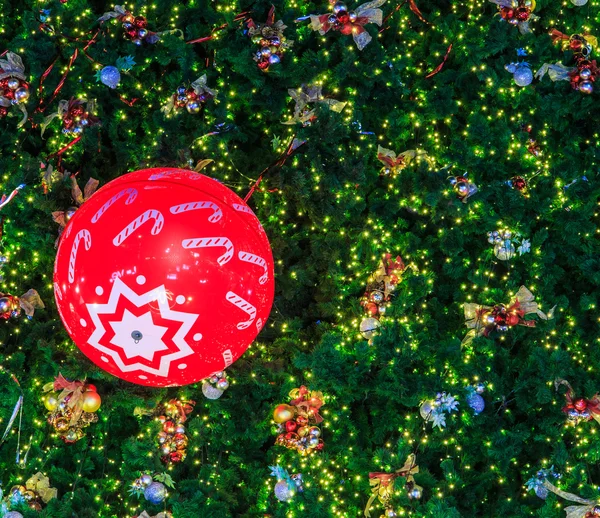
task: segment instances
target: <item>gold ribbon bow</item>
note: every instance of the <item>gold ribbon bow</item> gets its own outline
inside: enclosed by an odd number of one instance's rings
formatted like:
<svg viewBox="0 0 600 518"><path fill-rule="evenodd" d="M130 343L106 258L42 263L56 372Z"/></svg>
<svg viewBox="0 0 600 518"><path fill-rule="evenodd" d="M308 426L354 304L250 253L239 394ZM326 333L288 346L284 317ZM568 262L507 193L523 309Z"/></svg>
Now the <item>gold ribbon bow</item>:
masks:
<svg viewBox="0 0 600 518"><path fill-rule="evenodd" d="M69 381L59 373L53 382L45 384L43 387L43 392L57 391L61 390L61 391L57 399L62 402L67 396L70 396L67 406L73 410L70 422L70 426L74 426L80 418L83 411L83 399L82 399L85 383L80 381Z"/></svg>
<svg viewBox="0 0 600 518"><path fill-rule="evenodd" d="M567 500L581 504L579 505L569 506L565 508L566 514L566 518L585 518L587 514L593 511L598 502L591 500L582 498L572 493L569 493L558 488L548 481L546 479L543 483L548 490Z"/></svg>
<svg viewBox="0 0 600 518"><path fill-rule="evenodd" d="M392 473L380 472L373 472L369 473L371 491L371 495L365 507L364 514L365 518L371 518L370 507L377 498L384 507L389 507L389 503L393 495L395 479L399 477L406 477L406 486L412 489L417 489L422 490L421 486L417 485L413 475L419 472L419 468L416 462L416 454L410 454L401 468Z"/></svg>
<svg viewBox="0 0 600 518"><path fill-rule="evenodd" d="M298 123L305 123L311 120L315 115L315 110L308 107L308 103L321 103L327 105L331 111L340 113L343 110L347 103L328 98L323 96L321 86L313 86L303 85L298 89L288 89L288 93L295 102L295 106L294 115L292 119L288 121L284 121L283 124L290 125Z"/></svg>
<svg viewBox="0 0 600 518"><path fill-rule="evenodd" d="M425 150L408 150L403 152L398 155L393 151L379 146L377 152L377 159L384 164L384 168L382 168L382 172L389 174L395 175L414 161L418 162L422 160L426 161L430 167L434 167L435 163L432 157L429 156Z"/></svg>
<svg viewBox="0 0 600 518"><path fill-rule="evenodd" d="M40 472L38 472L26 481L26 488L37 493L40 497L44 503L48 503L52 499L57 497L57 489L50 487L49 478L45 476Z"/></svg>

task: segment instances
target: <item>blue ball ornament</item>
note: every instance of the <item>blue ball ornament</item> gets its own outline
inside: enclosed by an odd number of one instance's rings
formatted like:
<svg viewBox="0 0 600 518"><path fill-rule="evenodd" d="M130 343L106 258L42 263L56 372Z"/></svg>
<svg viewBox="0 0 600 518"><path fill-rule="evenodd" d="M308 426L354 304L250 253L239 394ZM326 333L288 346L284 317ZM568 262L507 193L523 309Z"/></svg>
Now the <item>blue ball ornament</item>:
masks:
<svg viewBox="0 0 600 518"><path fill-rule="evenodd" d="M466 400L469 407L474 411L475 415L479 414L484 410L485 406L485 402L482 396L476 393L468 395Z"/></svg>
<svg viewBox="0 0 600 518"><path fill-rule="evenodd" d="M148 485L144 491L144 495L145 499L151 503L156 505L161 503L165 500L167 491L165 485L159 482L153 482Z"/></svg>
<svg viewBox="0 0 600 518"><path fill-rule="evenodd" d="M101 70L100 77L101 82L110 88L113 89L117 87L120 81L121 77L119 70L113 66L106 66Z"/></svg>

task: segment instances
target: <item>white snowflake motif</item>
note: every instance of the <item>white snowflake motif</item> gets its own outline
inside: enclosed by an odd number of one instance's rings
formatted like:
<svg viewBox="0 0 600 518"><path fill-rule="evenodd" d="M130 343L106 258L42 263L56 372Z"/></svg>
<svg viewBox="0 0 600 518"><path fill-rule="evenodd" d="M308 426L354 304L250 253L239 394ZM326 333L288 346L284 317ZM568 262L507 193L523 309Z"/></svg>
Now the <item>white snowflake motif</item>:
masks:
<svg viewBox="0 0 600 518"><path fill-rule="evenodd" d="M120 278L116 278L113 283L108 302L104 304L86 304L93 326L93 332L88 340L89 344L111 358L121 372L142 371L158 376L164 377L168 376L171 363L195 353L184 339L200 315L171 310L166 290L163 285L139 295L126 285ZM161 319L180 323L179 328L169 340L165 335L169 328L158 325L152 320L157 311L152 309L151 304L158 307ZM122 297L138 308L146 308L145 312L135 315L127 309L123 310L122 316L117 316ZM115 335L107 341L107 331L99 315L115 315L115 319L107 319ZM157 359L157 352L171 351ZM101 359L106 362L111 361L102 354ZM141 357L146 363L134 360ZM146 375L139 375L140 379L147 379ZM123 359L132 360L131 364Z"/></svg>
<svg viewBox="0 0 600 518"><path fill-rule="evenodd" d="M520 256L526 253L530 252L531 246L531 242L527 239L523 239L520 245L517 249L517 250Z"/></svg>
<svg viewBox="0 0 600 518"><path fill-rule="evenodd" d="M458 410L458 406L459 404L454 397L443 392L436 395L436 405L431 416L434 427L443 428L446 426L446 413L450 414L451 413Z"/></svg>

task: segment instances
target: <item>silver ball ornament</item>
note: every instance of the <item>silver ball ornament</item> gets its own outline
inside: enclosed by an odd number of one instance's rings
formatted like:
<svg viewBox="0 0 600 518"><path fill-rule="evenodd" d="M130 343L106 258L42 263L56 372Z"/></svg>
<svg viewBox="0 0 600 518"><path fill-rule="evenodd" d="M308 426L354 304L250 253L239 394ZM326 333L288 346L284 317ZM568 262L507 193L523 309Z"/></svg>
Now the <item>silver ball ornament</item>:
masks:
<svg viewBox="0 0 600 518"><path fill-rule="evenodd" d="M500 260L505 261L511 259L514 255L516 250L514 245L509 241L504 241L503 243L497 243L494 247L494 255Z"/></svg>
<svg viewBox="0 0 600 518"><path fill-rule="evenodd" d="M584 69L582 69L579 73L580 78L587 80L592 76L592 73L590 69L586 68Z"/></svg>
<svg viewBox="0 0 600 518"><path fill-rule="evenodd" d="M2 297L1 299L0 297L0 313L5 313L11 310L12 305L10 299L6 297Z"/></svg>
<svg viewBox="0 0 600 518"><path fill-rule="evenodd" d="M23 516L20 512L14 511L10 511L3 515L4 517L5 518L23 518Z"/></svg>
<svg viewBox="0 0 600 518"><path fill-rule="evenodd" d="M145 499L151 503L156 505L161 503L165 500L167 491L165 485L159 482L153 482L149 485L148 485L144 491L144 495Z"/></svg>
<svg viewBox="0 0 600 518"><path fill-rule="evenodd" d="M146 29L140 29L139 28L138 33L139 38L143 39L144 38L147 36L148 32Z"/></svg>
<svg viewBox="0 0 600 518"><path fill-rule="evenodd" d="M378 312L380 316L384 316L386 314L387 308L385 305L382 305L378 307Z"/></svg>
<svg viewBox="0 0 600 518"><path fill-rule="evenodd" d="M482 394L485 390L485 385L482 383L478 383L475 387L476 393L478 394Z"/></svg>
<svg viewBox="0 0 600 518"><path fill-rule="evenodd" d="M515 82L518 86L523 87L527 86L531 84L533 80L533 73L530 67L522 64L518 64L514 73L513 77Z"/></svg>
<svg viewBox="0 0 600 518"><path fill-rule="evenodd" d="M335 14L332 14L328 16L328 23L331 25L335 24L337 22L337 18Z"/></svg>
<svg viewBox="0 0 600 518"><path fill-rule="evenodd" d="M204 395L207 399L214 400L219 399L223 394L223 390L221 390L217 387L212 384L208 381L204 381L202 387L202 391Z"/></svg>
<svg viewBox="0 0 600 518"><path fill-rule="evenodd" d="M421 498L422 497L422 493L421 489L417 488L414 488L409 491L408 495L410 499L414 499L417 500Z"/></svg>
<svg viewBox="0 0 600 518"><path fill-rule="evenodd" d="M112 89L117 87L121 79L120 71L116 67L112 66L105 66L100 72L100 79L102 83Z"/></svg>
<svg viewBox="0 0 600 518"><path fill-rule="evenodd" d="M186 108L188 112L192 114L196 114L200 112L201 108L201 104L196 101L188 101L186 105Z"/></svg>
<svg viewBox="0 0 600 518"><path fill-rule="evenodd" d="M270 48L271 47L266 46L264 47L262 47L260 51L262 56L264 57L268 57L271 56L272 52Z"/></svg>
<svg viewBox="0 0 600 518"><path fill-rule="evenodd" d="M347 7L345 3L343 2L336 2L333 7L333 13L336 14L336 15L347 11Z"/></svg>
<svg viewBox="0 0 600 518"><path fill-rule="evenodd" d="M218 371L214 373L213 376L215 376L220 379L221 378L225 377L225 372L223 371Z"/></svg>
<svg viewBox="0 0 600 518"><path fill-rule="evenodd" d="M269 57L269 63L272 64L276 64L280 63L281 59L279 55L277 54L271 54Z"/></svg>
<svg viewBox="0 0 600 518"><path fill-rule="evenodd" d="M229 381L225 378L221 378L217 383L217 388L218 388L223 391L229 388Z"/></svg>
<svg viewBox="0 0 600 518"><path fill-rule="evenodd" d="M368 317L363 319L360 324L360 332L363 337L367 339L370 339L377 335L379 331L380 323L377 319L372 317Z"/></svg>
<svg viewBox="0 0 600 518"><path fill-rule="evenodd" d="M136 45L141 46L142 44L142 40L137 38L135 39L133 39L132 42Z"/></svg>
<svg viewBox="0 0 600 518"><path fill-rule="evenodd" d="M421 417L427 422L433 420L433 413L437 405L434 400L428 400L423 403L419 409Z"/></svg>
<svg viewBox="0 0 600 518"><path fill-rule="evenodd" d="M180 425L177 426L175 430L175 433L181 434L185 434L186 433L186 429L185 426L184 426L180 424Z"/></svg>
<svg viewBox="0 0 600 518"><path fill-rule="evenodd" d="M588 0L571 0L571 3L574 5L579 7L584 5L587 4Z"/></svg>
<svg viewBox="0 0 600 518"><path fill-rule="evenodd" d="M77 207L70 207L64 212L64 216L65 222L71 221L70 220L73 216L77 210Z"/></svg>
<svg viewBox="0 0 600 518"><path fill-rule="evenodd" d="M151 484L153 481L152 476L151 476L148 474L144 474L139 478L140 482L143 486L147 486Z"/></svg>
<svg viewBox="0 0 600 518"><path fill-rule="evenodd" d="M167 455L171 453L171 447L168 445L164 445L166 446L162 446L161 450L164 455Z"/></svg>
<svg viewBox="0 0 600 518"><path fill-rule="evenodd" d="M350 11L348 14L349 18L349 22L352 23L356 22L356 21L358 17L357 13L353 11Z"/></svg>
<svg viewBox="0 0 600 518"><path fill-rule="evenodd" d="M289 487L286 481L281 480L276 483L274 490L274 493L277 499L282 502L288 502L292 500L295 494L295 491Z"/></svg>
<svg viewBox="0 0 600 518"><path fill-rule="evenodd" d="M12 90L16 90L20 86L20 82L19 79L15 78L9 78L7 84L8 88Z"/></svg>
<svg viewBox="0 0 600 518"><path fill-rule="evenodd" d="M384 298L384 294L382 292L378 291L375 291L371 293L370 297L372 302L378 304L382 302Z"/></svg>
<svg viewBox="0 0 600 518"><path fill-rule="evenodd" d="M17 103L21 103L26 101L29 97L29 89L26 87L22 86L15 90L14 99Z"/></svg>
<svg viewBox="0 0 600 518"><path fill-rule="evenodd" d="M585 81L579 84L579 91L585 94L591 94L593 91L593 85L591 81Z"/></svg>
<svg viewBox="0 0 600 518"><path fill-rule="evenodd" d="M385 513L385 518L395 518L397 517L397 513L392 509L388 509Z"/></svg>

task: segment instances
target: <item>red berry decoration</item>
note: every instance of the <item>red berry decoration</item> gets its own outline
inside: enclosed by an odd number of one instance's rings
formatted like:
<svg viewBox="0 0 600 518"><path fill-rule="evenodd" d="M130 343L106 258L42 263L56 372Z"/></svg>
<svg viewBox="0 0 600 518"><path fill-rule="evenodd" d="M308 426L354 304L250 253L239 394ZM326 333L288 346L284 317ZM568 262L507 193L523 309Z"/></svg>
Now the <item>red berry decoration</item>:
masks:
<svg viewBox="0 0 600 518"><path fill-rule="evenodd" d="M193 171L168 168L154 168L124 175L101 188L74 214L65 229L58 248L54 277L55 297L62 320L70 336L86 356L107 372L131 382L151 386L178 386L197 382L227 367L243 354L263 327L269 315L274 293L273 260L268 239L259 221L245 202L221 183Z"/></svg>

